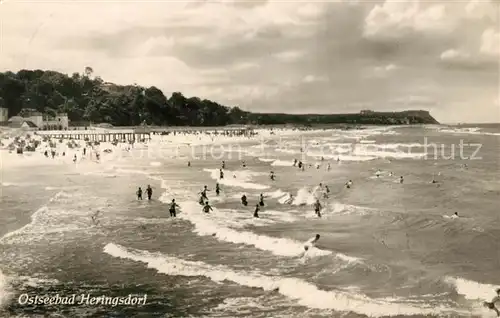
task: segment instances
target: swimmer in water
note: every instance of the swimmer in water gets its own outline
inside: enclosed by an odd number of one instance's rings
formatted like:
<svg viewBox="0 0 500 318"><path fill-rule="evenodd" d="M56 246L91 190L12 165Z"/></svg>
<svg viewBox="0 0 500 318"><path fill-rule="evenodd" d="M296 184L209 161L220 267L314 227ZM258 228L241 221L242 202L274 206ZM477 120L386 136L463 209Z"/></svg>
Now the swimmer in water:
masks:
<svg viewBox="0 0 500 318"><path fill-rule="evenodd" d="M318 234L316 234L315 237L312 238L307 241L304 246L304 250L307 251L311 248L314 247L320 238L320 235Z"/></svg>
<svg viewBox="0 0 500 318"><path fill-rule="evenodd" d="M148 199L149 200L151 200L152 195L153 191L150 185L148 185L146 191Z"/></svg>
<svg viewBox="0 0 500 318"><path fill-rule="evenodd" d="M273 171L271 171L270 174L270 178L273 182L275 180L275 176Z"/></svg>
<svg viewBox="0 0 500 318"><path fill-rule="evenodd" d="M222 161L221 168L221 169L225 169L225 161Z"/></svg>
<svg viewBox="0 0 500 318"><path fill-rule="evenodd" d="M293 200L293 196L290 192L289 197L286 201L283 202L286 204L290 204L292 203L294 199Z"/></svg>
<svg viewBox="0 0 500 318"><path fill-rule="evenodd" d="M137 197L138 200L142 200L142 191L141 187L139 187L136 193Z"/></svg>
<svg viewBox="0 0 500 318"><path fill-rule="evenodd" d="M224 177L224 173L222 169L220 169L219 173L220 171L220 179L223 179Z"/></svg>
<svg viewBox="0 0 500 318"><path fill-rule="evenodd" d="M189 161L188 160L187 166L190 167L191 166L191 162Z"/></svg>
<svg viewBox="0 0 500 318"><path fill-rule="evenodd" d="M456 212L450 217L453 218L459 218L458 212Z"/></svg>
<svg viewBox="0 0 500 318"><path fill-rule="evenodd" d="M259 203L257 203L261 206L264 206L264 197L262 193L261 193L259 197Z"/></svg>
<svg viewBox="0 0 500 318"><path fill-rule="evenodd" d="M400 184L403 184L404 180L403 176L400 176Z"/></svg>
<svg viewBox="0 0 500 318"><path fill-rule="evenodd" d="M327 165L327 171L330 171L331 170L331 166L329 162Z"/></svg>
<svg viewBox="0 0 500 318"><path fill-rule="evenodd" d="M351 188L351 187L353 184L352 180L350 180L345 184L346 188L349 188L347 189Z"/></svg>
<svg viewBox="0 0 500 318"><path fill-rule="evenodd" d="M497 317L500 317L500 312L496 307L496 303L500 301L500 288L499 288L495 290L495 291L497 295L489 302L484 302L483 305L488 308L494 311L497 315Z"/></svg>
<svg viewBox="0 0 500 318"><path fill-rule="evenodd" d="M92 216L91 214L91 219L93 223L95 226L99 225L100 221L97 219L100 213L100 210L97 210Z"/></svg>
<svg viewBox="0 0 500 318"><path fill-rule="evenodd" d="M215 191L217 196L219 196L220 192L220 188L219 183L216 183Z"/></svg>
<svg viewBox="0 0 500 318"><path fill-rule="evenodd" d="M203 208L203 211L206 213L210 213L208 212L213 211L212 207L210 206L208 201L206 202L205 203L205 204Z"/></svg>
<svg viewBox="0 0 500 318"><path fill-rule="evenodd" d="M245 194L243 194L241 198L241 201L244 206L247 206L248 205L247 198Z"/></svg>

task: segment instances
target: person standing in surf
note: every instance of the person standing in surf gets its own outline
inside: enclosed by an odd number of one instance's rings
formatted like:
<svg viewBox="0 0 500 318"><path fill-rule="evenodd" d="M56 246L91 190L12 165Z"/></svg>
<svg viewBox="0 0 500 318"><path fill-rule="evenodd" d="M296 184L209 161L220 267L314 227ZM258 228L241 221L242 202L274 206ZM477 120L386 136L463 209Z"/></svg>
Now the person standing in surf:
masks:
<svg viewBox="0 0 500 318"><path fill-rule="evenodd" d="M259 216L258 212L260 211L260 207L259 204L256 204L253 216L255 218L259 218Z"/></svg>
<svg viewBox="0 0 500 318"><path fill-rule="evenodd" d="M153 191L150 185L148 185L146 191L148 198L148 200L151 200L152 195Z"/></svg>
<svg viewBox="0 0 500 318"><path fill-rule="evenodd" d="M176 217L176 207L178 207L180 206L176 204L175 199L172 199L172 202L171 202L169 210L171 218L172 217Z"/></svg>
<svg viewBox="0 0 500 318"><path fill-rule="evenodd" d="M136 193L137 197L138 200L142 200L142 191L141 187L139 187Z"/></svg>
<svg viewBox="0 0 500 318"><path fill-rule="evenodd" d="M259 197L259 203L257 203L261 206L264 206L264 197L262 193L261 193Z"/></svg>
<svg viewBox="0 0 500 318"><path fill-rule="evenodd" d="M489 302L484 302L483 305L488 308L496 312L498 318L499 316L500 318L500 312L496 307L496 303L500 301L500 288L499 288L494 291L498 294Z"/></svg>
<svg viewBox="0 0 500 318"><path fill-rule="evenodd" d="M215 190L216 195L219 196L220 192L220 187L219 183L216 183Z"/></svg>
<svg viewBox="0 0 500 318"><path fill-rule="evenodd" d="M208 199L207 194L206 192L210 190L207 189L207 185L205 185L203 190L202 190L201 194L204 199Z"/></svg>
<svg viewBox="0 0 500 318"><path fill-rule="evenodd" d="M320 203L319 199L317 199L314 205L315 214L319 217L321 217L321 213L322 205Z"/></svg>

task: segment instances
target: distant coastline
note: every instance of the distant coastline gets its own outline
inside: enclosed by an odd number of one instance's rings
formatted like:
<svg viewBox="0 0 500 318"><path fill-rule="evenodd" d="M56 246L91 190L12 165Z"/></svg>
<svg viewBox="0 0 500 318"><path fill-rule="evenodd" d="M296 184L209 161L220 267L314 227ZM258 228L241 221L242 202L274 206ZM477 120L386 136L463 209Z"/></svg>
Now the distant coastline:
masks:
<svg viewBox="0 0 500 318"><path fill-rule="evenodd" d="M395 112L380 112L365 110L357 113L335 114L306 114L256 113L244 111L237 107L222 106L216 102L196 97L187 98L181 92L175 92L168 98L156 87L143 87L136 85L119 85L103 81L100 77L93 77L87 67L85 74L74 73L70 76L55 71L31 70L22 70L16 73L10 72L0 73L0 107L8 110L8 116L4 116L0 121L6 124L8 118L29 113L37 112L49 117L54 117L58 114L67 114L71 126L88 126L92 123L107 123L117 127L141 125L175 127L185 126L198 127L223 127L231 125L244 125L263 126L286 125L308 127L343 125L347 130L354 126L377 125L401 125L440 124L425 110L411 110Z"/></svg>

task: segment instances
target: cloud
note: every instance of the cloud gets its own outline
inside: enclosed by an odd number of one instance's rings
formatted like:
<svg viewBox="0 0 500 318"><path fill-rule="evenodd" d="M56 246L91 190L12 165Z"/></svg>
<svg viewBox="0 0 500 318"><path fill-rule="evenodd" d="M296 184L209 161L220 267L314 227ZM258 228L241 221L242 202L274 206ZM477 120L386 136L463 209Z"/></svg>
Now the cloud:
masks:
<svg viewBox="0 0 500 318"><path fill-rule="evenodd" d="M292 62L296 61L302 57L304 56L304 52L296 50L297 51L287 51L276 53L274 55L277 59L286 62Z"/></svg>
<svg viewBox="0 0 500 318"><path fill-rule="evenodd" d="M368 38L384 40L391 39L398 39L409 35L414 32L431 33L449 33L455 26L455 21L447 17L446 7L443 5L431 5L425 8L419 1L405 0L387 0L382 5L378 4L373 8L365 19L364 34Z"/></svg>
<svg viewBox="0 0 500 318"><path fill-rule="evenodd" d="M450 49L442 53L440 57L442 61L446 62L455 63L465 63L471 61L471 55L467 53L459 51L454 49Z"/></svg>
<svg viewBox="0 0 500 318"><path fill-rule="evenodd" d="M381 78L385 77L394 72L398 69L398 66L394 65L396 64L391 64L393 63L381 66L377 66L370 69L367 74L367 77L377 77Z"/></svg>
<svg viewBox="0 0 500 318"><path fill-rule="evenodd" d="M481 38L482 39L480 51L484 54L496 57L500 57L500 33L492 28L491 28L484 31Z"/></svg>
<svg viewBox="0 0 500 318"><path fill-rule="evenodd" d="M323 82L328 81L328 78L323 76L324 77L321 77L313 75L308 75L304 77L303 80L304 83L308 83Z"/></svg>
<svg viewBox="0 0 500 318"><path fill-rule="evenodd" d="M0 13L3 25L2 49L0 53L0 70L17 70L24 68L53 69L69 73L82 72L85 66L91 66L104 80L127 84L154 85L168 94L177 91L254 111L326 113L358 111L365 108L389 110L416 107L429 109L445 117L453 115L467 120L471 109L458 103L475 105L474 115L489 120L491 111L491 97L498 93L498 5L482 0L465 2L421 1L369 1L293 2L262 0L258 1L134 2L77 2L37 3L5 2Z"/></svg>

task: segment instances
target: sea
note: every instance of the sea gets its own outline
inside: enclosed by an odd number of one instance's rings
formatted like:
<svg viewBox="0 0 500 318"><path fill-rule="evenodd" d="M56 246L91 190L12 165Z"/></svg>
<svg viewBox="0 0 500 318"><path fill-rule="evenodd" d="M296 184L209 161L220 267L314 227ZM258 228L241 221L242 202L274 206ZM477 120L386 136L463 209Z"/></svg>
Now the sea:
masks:
<svg viewBox="0 0 500 318"><path fill-rule="evenodd" d="M497 317L482 302L491 300L500 284L500 181L500 125L468 127L444 126L370 127L350 130L328 129L269 135L236 142L218 142L217 138L205 145L165 142L159 137L145 144L136 144L130 151L117 149L105 154L99 163L91 160L69 163L2 152L0 240L0 317L375 317ZM99 297L146 297L142 304L30 304L27 297L68 297L72 295ZM212 212L204 213L197 200L206 184ZM136 189L153 188L152 200L137 200ZM255 219L252 212L260 194L264 195L264 205ZM320 233L316 247L305 251L304 242ZM179 206L177 217L170 217L169 205L174 198ZM321 219L315 215L313 205L318 199L323 206ZM249 206L242 206L240 198L244 193L248 198ZM221 161L225 161L224 178L219 180ZM294 158L305 163L303 170L294 165ZM214 191L217 181L222 189L218 197ZM292 203L286 203L289 194L293 194Z"/></svg>

